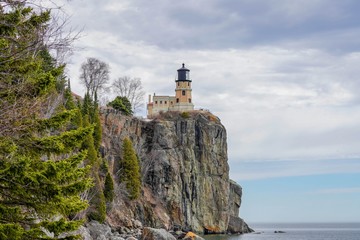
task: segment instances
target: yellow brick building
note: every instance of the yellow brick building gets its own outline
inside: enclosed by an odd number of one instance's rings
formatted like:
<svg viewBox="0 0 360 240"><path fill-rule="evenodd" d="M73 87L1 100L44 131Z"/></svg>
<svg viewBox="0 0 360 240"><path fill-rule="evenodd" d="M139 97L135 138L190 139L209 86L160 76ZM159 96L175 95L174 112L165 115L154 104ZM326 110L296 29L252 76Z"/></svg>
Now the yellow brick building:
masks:
<svg viewBox="0 0 360 240"><path fill-rule="evenodd" d="M194 110L194 105L192 101L192 89L191 87L192 81L190 78L190 70L186 68L184 62L181 68L177 70L178 74L177 73L177 78L175 81L176 85L175 90L175 96L158 96L154 94L153 96L149 95L149 100L147 106L147 114L148 118L152 118L161 112L172 111L179 111L181 112Z"/></svg>

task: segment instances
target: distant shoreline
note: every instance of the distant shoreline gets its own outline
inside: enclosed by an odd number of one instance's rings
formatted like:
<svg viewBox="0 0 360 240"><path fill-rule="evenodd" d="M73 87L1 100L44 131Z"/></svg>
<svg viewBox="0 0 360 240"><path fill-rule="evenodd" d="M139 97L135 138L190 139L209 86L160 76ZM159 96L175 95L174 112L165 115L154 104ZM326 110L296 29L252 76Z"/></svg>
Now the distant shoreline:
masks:
<svg viewBox="0 0 360 240"><path fill-rule="evenodd" d="M293 222L288 223L284 222L273 222L275 223L267 222L250 222L249 225L250 226L256 231L259 229L281 230L284 229L329 229L327 230L336 229L360 229L360 222L297 222L299 223Z"/></svg>

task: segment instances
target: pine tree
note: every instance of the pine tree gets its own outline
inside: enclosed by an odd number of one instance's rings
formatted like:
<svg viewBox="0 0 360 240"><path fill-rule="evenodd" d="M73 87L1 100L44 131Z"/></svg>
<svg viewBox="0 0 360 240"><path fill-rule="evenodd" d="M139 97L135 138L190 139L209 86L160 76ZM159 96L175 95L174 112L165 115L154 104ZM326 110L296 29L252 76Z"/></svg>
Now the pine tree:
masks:
<svg viewBox="0 0 360 240"><path fill-rule="evenodd" d="M115 196L114 189L114 184L113 179L110 173L108 172L106 175L104 187L104 194L106 201L106 202L111 203L113 200Z"/></svg>
<svg viewBox="0 0 360 240"><path fill-rule="evenodd" d="M83 100L82 107L82 112L83 116L87 115L89 119L88 119L90 123L91 118L90 120L90 118L92 111L93 104L89 94L87 93L86 93Z"/></svg>
<svg viewBox="0 0 360 240"><path fill-rule="evenodd" d="M101 223L105 221L106 215L106 202L105 198L104 193L102 190L101 182L99 176L96 174L94 174L93 177L95 184L93 188L92 188L90 192L91 192L90 206L88 210L88 218L91 220L95 220L101 222Z"/></svg>
<svg viewBox="0 0 360 240"><path fill-rule="evenodd" d="M86 151L72 154L86 137L92 134L92 128L81 128L49 135L49 129L59 129L70 120L76 111L61 112L49 119L40 119L34 120L33 127L20 136L2 137L0 147L0 186L1 190L0 197L0 239L11 234L19 239L31 239L45 237L40 228L46 229L58 236L63 231L75 230L82 221L72 221L67 218L70 214L74 214L86 208L88 204L80 199L79 194L90 187L91 180L87 177L89 169L80 167L86 156ZM54 221L54 216L62 217Z"/></svg>
<svg viewBox="0 0 360 240"><path fill-rule="evenodd" d="M95 148L98 152L100 149L101 142L102 136L102 127L101 123L100 116L99 108L97 100L97 95L95 91L95 98L92 111L92 121L94 125L94 135L93 133L94 143Z"/></svg>
<svg viewBox="0 0 360 240"><path fill-rule="evenodd" d="M67 87L65 90L64 95L65 108L69 110L77 108L76 107L76 105L73 98L70 84L70 80L68 80Z"/></svg>
<svg viewBox="0 0 360 240"><path fill-rule="evenodd" d="M89 169L81 167L88 151L79 151L81 144L87 136L92 135L93 131L92 126L67 130L69 121L76 116L77 110L61 111L47 111L49 104L53 104L52 99L56 98L57 88L62 86L63 78L63 66L56 66L55 60L50 57L45 46L41 43L42 33L47 29L50 18L50 11L35 13L31 7L24 7L21 1L10 1L6 12L0 6L0 155L0 239L53 239L45 235L44 229L51 232L57 237L63 232L75 230L82 222L81 220L71 220L68 216L73 215L85 209L89 204L80 198L80 194L91 186L91 180L88 176Z"/></svg>
<svg viewBox="0 0 360 240"><path fill-rule="evenodd" d="M140 194L141 186L140 169L138 160L134 149L133 148L131 140L127 138L125 138L123 142L123 155L122 159L121 164L122 169L120 173L121 174L120 179L123 183L124 181L127 189L129 193L129 198L133 200L134 199L138 198Z"/></svg>
<svg viewBox="0 0 360 240"><path fill-rule="evenodd" d="M89 126L93 126L95 132L91 135L89 135L82 145L82 149L87 149L88 153L86 160L86 164L91 167L90 175L94 181L94 186L90 190L90 206L87 213L87 217L91 220L95 220L100 222L104 222L106 215L106 202L104 194L101 180L99 175L100 171L101 159L98 153L100 147L101 139L101 125L100 120L99 113L96 101L92 101L88 93L86 93L84 97L82 108L83 119L82 122L84 127Z"/></svg>

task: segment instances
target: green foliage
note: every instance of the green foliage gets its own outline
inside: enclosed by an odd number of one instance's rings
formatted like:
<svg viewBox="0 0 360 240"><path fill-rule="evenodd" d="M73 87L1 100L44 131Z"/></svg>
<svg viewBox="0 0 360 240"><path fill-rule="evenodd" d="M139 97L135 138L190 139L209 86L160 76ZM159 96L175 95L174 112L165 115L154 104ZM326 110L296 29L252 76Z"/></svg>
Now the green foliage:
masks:
<svg viewBox="0 0 360 240"><path fill-rule="evenodd" d="M38 122L38 129L39 131L46 130L56 129L66 124L73 118L77 115L77 109L72 109L74 110L64 111L60 112L55 114L55 115L48 119L39 119Z"/></svg>
<svg viewBox="0 0 360 240"><path fill-rule="evenodd" d="M47 229L51 232L55 233L55 234L57 237L60 233L67 232L71 231L72 229L76 229L81 226L81 225L83 222L82 221L72 222L65 221L63 218L61 219L55 223L53 222L46 222L42 225L46 226L46 230ZM66 238L69 239L81 239L75 236L73 236L70 238Z"/></svg>
<svg viewBox="0 0 360 240"><path fill-rule="evenodd" d="M179 115L181 115L181 117L185 119L190 118L190 116L189 112L183 112Z"/></svg>
<svg viewBox="0 0 360 240"><path fill-rule="evenodd" d="M88 152L86 164L87 162L87 164L92 166L92 173L96 174L99 168L99 163L98 154L96 150L95 149L93 135L91 134L90 133L82 143L81 149L86 149ZM88 115L85 115L83 119L83 126L90 127L94 125L90 125Z"/></svg>
<svg viewBox="0 0 360 240"><path fill-rule="evenodd" d="M108 201L108 203L112 202L115 196L114 189L114 184L113 179L110 173L108 172L106 175L104 187L104 195L107 203Z"/></svg>
<svg viewBox="0 0 360 240"><path fill-rule="evenodd" d="M92 111L93 104L89 94L87 93L86 93L83 100L82 109L82 115L85 116L85 115L90 116L90 115Z"/></svg>
<svg viewBox="0 0 360 240"><path fill-rule="evenodd" d="M0 135L12 135L18 130L29 127L30 122L24 123L22 120L39 116L45 99L55 91L55 86L61 79L64 67L63 66L57 67L50 62L45 55L49 53L40 40L43 39L41 35L45 30L48 25L50 17L50 11L36 13L29 7L25 8L19 1L8 1L6 11L1 6L0 11L0 77L1 81L0 88L0 107L1 111L0 118Z"/></svg>
<svg viewBox="0 0 360 240"><path fill-rule="evenodd" d="M113 101L108 103L108 106L110 106L117 110L121 112L125 115L132 115L133 113L131 104L129 100L125 97L117 96Z"/></svg>
<svg viewBox="0 0 360 240"><path fill-rule="evenodd" d="M93 196L90 201L91 206L88 213L88 217L90 220L94 220L98 221L102 223L105 221L106 215L106 202L104 194L102 190L100 180L98 175L96 175L95 177L94 175L95 186L91 189L91 193Z"/></svg>
<svg viewBox="0 0 360 240"><path fill-rule="evenodd" d="M83 116L81 110L81 104L78 100L76 107L77 111L78 109L76 116L71 120L72 124L76 127L82 127L83 125Z"/></svg>
<svg viewBox="0 0 360 240"><path fill-rule="evenodd" d="M93 134L93 126L89 126L67 130L70 120L76 117L78 110L52 112L47 110L53 99L57 98L57 86L63 85L63 74L64 66L58 67L45 46L41 41L50 19L50 11L38 12L29 7L25 7L20 1L8 1L6 13L0 6L0 113L0 239L54 239L46 236L44 230L53 232L57 240L62 232L75 230L83 221L73 220L68 217L86 209L89 204L80 198L80 194L92 186L92 182L89 176L90 167L82 167L88 151L79 149L85 139Z"/></svg>
<svg viewBox="0 0 360 240"><path fill-rule="evenodd" d="M36 137L32 138L30 144L26 141L24 142L20 141L22 146L28 145L30 149L27 149L29 154L47 154L54 153L56 154L69 153L75 148L80 146L85 138L90 138L93 130L93 126L90 126L85 128L81 128L64 132L58 135L38 138Z"/></svg>
<svg viewBox="0 0 360 240"><path fill-rule="evenodd" d="M87 217L91 220L95 220L100 222L104 222L106 215L106 201L103 190L100 178L99 176L100 172L101 159L98 152L100 148L102 131L98 107L97 103L91 99L88 93L87 93L84 98L82 106L81 105L83 120L82 118L82 123L83 127L91 126L95 129L92 135L88 135L86 139L82 145L82 149L87 149L88 153L86 163L91 166L91 170L90 175L94 179L95 185L91 188L90 192L92 197L90 201L90 207L87 213Z"/></svg>
<svg viewBox="0 0 360 240"><path fill-rule="evenodd" d="M127 190L128 190L130 199L135 199L139 197L141 188L141 184L140 171L139 162L136 155L135 151L133 148L131 140L127 138L125 138L123 142L123 155L122 159L121 164L120 180L121 182L125 182Z"/></svg>
<svg viewBox="0 0 360 240"><path fill-rule="evenodd" d="M32 239L27 235L34 233L25 229L18 226L25 227L24 223L34 231L40 233L40 227L47 229L48 226L56 226L60 221L67 224L70 230L76 229L80 222L67 219L70 214L74 214L86 208L88 204L80 199L79 194L91 186L91 180L87 177L88 173L88 168L78 168L86 156L86 152L82 152L73 156L54 161L53 160L43 161L40 157L32 157L27 154L23 154L19 151L15 151L10 158L5 158L1 156L2 160L0 163L0 184L2 191L0 195L0 230L2 226L4 231L17 231L22 238L19 239ZM52 216L63 216L60 220L54 221ZM36 219L34 213L36 213L37 218L40 223L36 223ZM57 235L62 232L53 232ZM0 231L0 235L5 233Z"/></svg>
<svg viewBox="0 0 360 240"><path fill-rule="evenodd" d="M93 115L92 117L94 126L93 139L94 137L94 146L97 151L100 149L101 142L102 136L102 127L100 119L100 114L98 109L98 105L96 104L94 104Z"/></svg>
<svg viewBox="0 0 360 240"><path fill-rule="evenodd" d="M76 103L75 105L74 99L72 95L70 84L70 80L68 80L67 88L65 89L64 96L65 107L67 110L71 110L76 108Z"/></svg>

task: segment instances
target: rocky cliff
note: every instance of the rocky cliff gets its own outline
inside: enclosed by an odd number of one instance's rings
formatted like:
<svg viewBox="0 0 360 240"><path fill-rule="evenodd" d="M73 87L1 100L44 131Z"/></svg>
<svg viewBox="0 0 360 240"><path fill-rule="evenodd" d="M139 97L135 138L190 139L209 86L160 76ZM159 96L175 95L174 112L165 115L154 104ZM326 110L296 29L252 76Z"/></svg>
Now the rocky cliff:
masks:
<svg viewBox="0 0 360 240"><path fill-rule="evenodd" d="M122 152L122 142L125 137L129 137L132 141L140 161L143 186L141 196L138 200L130 201L126 199L124 190L120 184L116 186L116 197L108 214L107 221L113 228L132 228L136 222L141 222L143 226L170 229L192 230L198 232L211 233L238 232L243 233L251 231L238 215L241 202L241 187L229 179L229 168L227 160L227 152L226 131L218 118L207 112L193 112L189 114L181 115L177 113L166 113L151 121L122 116L111 111L109 112L103 111L102 116L103 126L103 140L101 152L108 163L116 182L118 182L119 162Z"/></svg>

